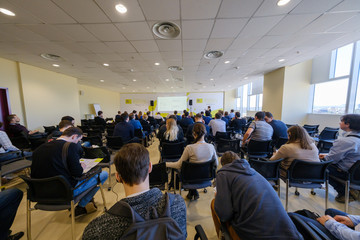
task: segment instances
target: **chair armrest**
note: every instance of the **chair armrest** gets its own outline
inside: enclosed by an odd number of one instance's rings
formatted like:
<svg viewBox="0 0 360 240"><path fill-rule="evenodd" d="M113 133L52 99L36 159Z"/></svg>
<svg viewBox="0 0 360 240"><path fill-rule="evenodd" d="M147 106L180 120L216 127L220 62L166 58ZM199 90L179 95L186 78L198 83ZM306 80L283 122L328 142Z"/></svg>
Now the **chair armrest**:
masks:
<svg viewBox="0 0 360 240"><path fill-rule="evenodd" d="M195 226L196 234L194 237L194 240L200 239L201 240L208 240L208 239L201 225L197 225Z"/></svg>
<svg viewBox="0 0 360 240"><path fill-rule="evenodd" d="M220 229L223 235L225 240L230 240L232 239L228 230L227 227L226 223L222 222L221 221L221 225Z"/></svg>

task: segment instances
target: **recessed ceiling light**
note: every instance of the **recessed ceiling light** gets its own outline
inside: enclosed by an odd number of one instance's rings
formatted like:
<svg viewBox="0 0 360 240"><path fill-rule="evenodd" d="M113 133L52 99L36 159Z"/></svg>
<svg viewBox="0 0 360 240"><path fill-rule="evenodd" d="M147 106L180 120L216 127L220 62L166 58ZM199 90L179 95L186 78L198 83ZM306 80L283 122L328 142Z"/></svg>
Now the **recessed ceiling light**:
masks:
<svg viewBox="0 0 360 240"><path fill-rule="evenodd" d="M279 0L277 3L278 6L283 6L289 3L291 1L289 0Z"/></svg>
<svg viewBox="0 0 360 240"><path fill-rule="evenodd" d="M173 89L173 87L170 88Z"/></svg>
<svg viewBox="0 0 360 240"><path fill-rule="evenodd" d="M211 78L210 80L213 81L215 79Z"/></svg>
<svg viewBox="0 0 360 240"><path fill-rule="evenodd" d="M164 80L168 82L169 80L170 79L166 79Z"/></svg>
<svg viewBox="0 0 360 240"><path fill-rule="evenodd" d="M131 91L134 92L135 92L135 90Z"/></svg>
<svg viewBox="0 0 360 240"><path fill-rule="evenodd" d="M11 16L16 16L14 15L16 14L11 11L7 9L1 8L0 7L0 12L6 15Z"/></svg>
<svg viewBox="0 0 360 240"><path fill-rule="evenodd" d="M58 64L52 64L53 67L60 67L60 65Z"/></svg>
<svg viewBox="0 0 360 240"><path fill-rule="evenodd" d="M231 62L230 61L226 61L223 63L227 64Z"/></svg>
<svg viewBox="0 0 360 240"><path fill-rule="evenodd" d="M134 79L132 80L135 82L138 80Z"/></svg>
<svg viewBox="0 0 360 240"><path fill-rule="evenodd" d="M104 66L109 66L109 64L107 63L103 63Z"/></svg>
<svg viewBox="0 0 360 240"><path fill-rule="evenodd" d="M228 85L228 87L231 87L231 85Z"/></svg>
<svg viewBox="0 0 360 240"><path fill-rule="evenodd" d="M203 86L203 88L206 88L206 86Z"/></svg>
<svg viewBox="0 0 360 240"><path fill-rule="evenodd" d="M148 87L150 86L146 87L148 89L151 87Z"/></svg>
<svg viewBox="0 0 360 240"><path fill-rule="evenodd" d="M122 87L122 89L126 89L126 87Z"/></svg>
<svg viewBox="0 0 360 240"><path fill-rule="evenodd" d="M134 72L134 69L130 69L130 72Z"/></svg>
<svg viewBox="0 0 360 240"><path fill-rule="evenodd" d="M118 12L122 14L126 13L127 12L127 8L123 5L121 4L117 4L115 7Z"/></svg>
<svg viewBox="0 0 360 240"><path fill-rule="evenodd" d="M279 59L278 62L282 62L286 60L284 59Z"/></svg>
<svg viewBox="0 0 360 240"><path fill-rule="evenodd" d="M153 64L155 64L157 66L161 64L157 62Z"/></svg>
<svg viewBox="0 0 360 240"><path fill-rule="evenodd" d="M245 80L249 78L247 77L244 78Z"/></svg>
<svg viewBox="0 0 360 240"><path fill-rule="evenodd" d="M100 82L104 82L104 80L100 80Z"/></svg>

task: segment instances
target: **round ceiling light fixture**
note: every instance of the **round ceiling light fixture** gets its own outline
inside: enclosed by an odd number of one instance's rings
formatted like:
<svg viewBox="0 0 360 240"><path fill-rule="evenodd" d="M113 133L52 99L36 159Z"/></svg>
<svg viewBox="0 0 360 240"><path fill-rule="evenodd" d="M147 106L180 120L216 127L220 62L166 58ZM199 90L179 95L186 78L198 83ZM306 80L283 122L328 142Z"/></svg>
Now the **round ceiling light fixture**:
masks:
<svg viewBox="0 0 360 240"><path fill-rule="evenodd" d="M178 66L170 66L169 65L168 70L176 72L174 71L181 71L184 69L182 67Z"/></svg>
<svg viewBox="0 0 360 240"><path fill-rule="evenodd" d="M41 56L41 57L47 60L54 61L61 61L63 60L62 57L59 56L55 54L43 53L39 55Z"/></svg>
<svg viewBox="0 0 360 240"><path fill-rule="evenodd" d="M11 16L15 16L15 13L9 10L4 8L0 8L0 12L6 15Z"/></svg>
<svg viewBox="0 0 360 240"><path fill-rule="evenodd" d="M211 51L207 53L204 55L204 58L209 59L214 59L219 58L223 56L223 52L221 51Z"/></svg>
<svg viewBox="0 0 360 240"><path fill-rule="evenodd" d="M180 35L180 27L176 24L172 22L157 22L159 23L155 23L152 28L153 33L158 37L164 39L173 39Z"/></svg>
<svg viewBox="0 0 360 240"><path fill-rule="evenodd" d="M115 8L119 13L123 14L127 12L127 8L123 5L121 4L117 4L115 7Z"/></svg>
<svg viewBox="0 0 360 240"><path fill-rule="evenodd" d="M278 6L283 6L289 3L291 0L279 0L277 3Z"/></svg>

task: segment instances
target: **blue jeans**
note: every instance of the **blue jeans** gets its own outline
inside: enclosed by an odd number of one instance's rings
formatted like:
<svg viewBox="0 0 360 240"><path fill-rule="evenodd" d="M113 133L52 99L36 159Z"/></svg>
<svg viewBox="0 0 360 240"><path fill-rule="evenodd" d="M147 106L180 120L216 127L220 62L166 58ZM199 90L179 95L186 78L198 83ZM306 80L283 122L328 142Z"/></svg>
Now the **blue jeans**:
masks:
<svg viewBox="0 0 360 240"><path fill-rule="evenodd" d="M27 152L25 151L21 153L23 154L19 154L19 152L15 152L15 151L11 153L11 151L7 151L4 155L0 153L0 162L6 161L9 160L16 158L22 157L22 156L26 157L30 157L32 156L32 152Z"/></svg>
<svg viewBox="0 0 360 240"><path fill-rule="evenodd" d="M13 222L19 205L21 201L23 196L23 192L20 190L15 188L13 189L8 189L1 192L0 193L0 240L7 239L9 232L9 230Z"/></svg>
<svg viewBox="0 0 360 240"><path fill-rule="evenodd" d="M75 186L74 193L73 191L74 197L75 197L79 195L84 192L90 188L94 187L98 182L98 176L99 174L96 175L88 180L86 179L78 182L76 186ZM99 187L96 187L88 193L80 200L79 205L81 207L85 207L91 200L99 189ZM108 174L106 171L103 171L100 173L100 179L102 185L106 180L108 178ZM78 188L76 188L77 185L78 186L83 182L86 181L86 183L85 183Z"/></svg>

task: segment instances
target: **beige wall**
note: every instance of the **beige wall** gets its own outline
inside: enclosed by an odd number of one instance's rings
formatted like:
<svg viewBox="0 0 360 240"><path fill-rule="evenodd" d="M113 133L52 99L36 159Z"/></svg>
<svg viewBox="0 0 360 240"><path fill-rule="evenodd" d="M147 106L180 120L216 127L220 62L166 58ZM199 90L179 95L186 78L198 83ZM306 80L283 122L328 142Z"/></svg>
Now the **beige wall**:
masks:
<svg viewBox="0 0 360 240"><path fill-rule="evenodd" d="M236 109L236 97L235 92L236 94L236 89L232 89L234 90L225 91L224 94L224 111L229 111L229 113L231 109Z"/></svg>
<svg viewBox="0 0 360 240"><path fill-rule="evenodd" d="M93 105L95 103L99 104L103 112L105 117L110 117L114 118L120 108L120 93L94 87L83 85L78 85L79 91L82 91L83 95L79 94L80 110L80 115L83 120L85 118L85 114L94 114L96 117L96 114L94 110Z"/></svg>
<svg viewBox="0 0 360 240"><path fill-rule="evenodd" d="M284 83L283 98L282 103L282 111L281 120L289 124L305 124L306 118L309 111L309 107L312 103L310 98L311 88L311 84L312 60L308 61L291 66L285 68Z"/></svg>
<svg viewBox="0 0 360 240"><path fill-rule="evenodd" d="M269 111L273 114L275 119L281 119L282 117L283 92L284 86L284 82L285 68L280 68L264 75L263 98L263 108L262 106L263 111Z"/></svg>
<svg viewBox="0 0 360 240"><path fill-rule="evenodd" d="M77 79L72 77L35 67L20 63L19 65L20 71L20 75L24 97L25 115L26 113L27 127L32 130L37 129L42 130L42 126L46 126L58 124L62 116L67 115L73 116L79 124L80 120L79 103Z"/></svg>
<svg viewBox="0 0 360 240"><path fill-rule="evenodd" d="M23 110L23 104L21 94L22 96L18 71L18 66L16 62L15 62L0 58L0 87L3 88L8 88L9 99L10 103L11 113L16 114L17 114L22 121L20 122L25 125Z"/></svg>

